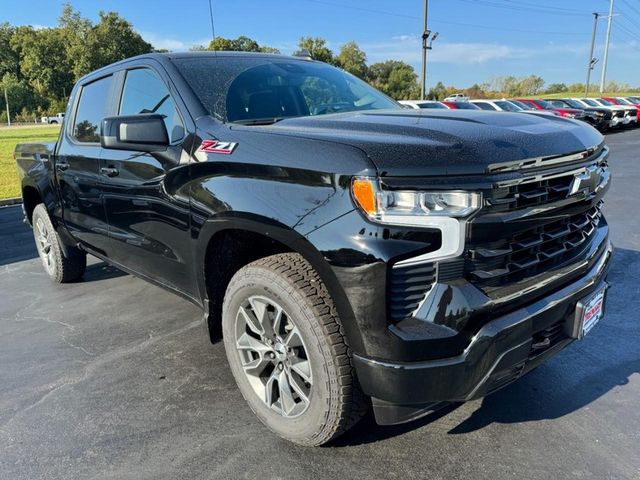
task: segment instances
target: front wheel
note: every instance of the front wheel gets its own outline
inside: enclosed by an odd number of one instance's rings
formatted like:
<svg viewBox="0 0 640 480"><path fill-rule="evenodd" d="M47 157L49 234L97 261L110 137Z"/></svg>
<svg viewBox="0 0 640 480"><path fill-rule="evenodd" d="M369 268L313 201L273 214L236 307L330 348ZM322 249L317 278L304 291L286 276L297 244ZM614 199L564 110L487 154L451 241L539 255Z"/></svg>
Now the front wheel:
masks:
<svg viewBox="0 0 640 480"><path fill-rule="evenodd" d="M76 280L84 274L86 267L86 254L74 247L67 247L67 255L63 252L58 235L54 228L44 204L38 204L33 211L32 220L34 236L38 253L47 274L51 279L57 283L64 283Z"/></svg>
<svg viewBox="0 0 640 480"><path fill-rule="evenodd" d="M222 317L225 348L231 369L240 390L252 410L265 425L283 438L302 445L315 446L329 442L355 424L367 410L368 404L358 385L352 365L350 352L333 301L317 273L299 254L285 253L258 260L240 269L230 281L224 300Z"/></svg>

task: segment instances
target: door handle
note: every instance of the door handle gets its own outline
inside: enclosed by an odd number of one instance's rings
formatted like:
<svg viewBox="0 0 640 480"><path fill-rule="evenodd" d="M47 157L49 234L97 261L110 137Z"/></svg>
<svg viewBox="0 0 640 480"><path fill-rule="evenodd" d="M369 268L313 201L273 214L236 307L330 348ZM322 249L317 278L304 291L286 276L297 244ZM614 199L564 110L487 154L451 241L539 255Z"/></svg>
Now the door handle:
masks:
<svg viewBox="0 0 640 480"><path fill-rule="evenodd" d="M117 168L113 167L102 167L100 170L102 174L103 174L109 177L114 177L118 175L119 174L119 170Z"/></svg>
<svg viewBox="0 0 640 480"><path fill-rule="evenodd" d="M68 169L69 168L69 164L64 162L59 162L61 163L56 163L55 166L56 170L60 171L64 171Z"/></svg>

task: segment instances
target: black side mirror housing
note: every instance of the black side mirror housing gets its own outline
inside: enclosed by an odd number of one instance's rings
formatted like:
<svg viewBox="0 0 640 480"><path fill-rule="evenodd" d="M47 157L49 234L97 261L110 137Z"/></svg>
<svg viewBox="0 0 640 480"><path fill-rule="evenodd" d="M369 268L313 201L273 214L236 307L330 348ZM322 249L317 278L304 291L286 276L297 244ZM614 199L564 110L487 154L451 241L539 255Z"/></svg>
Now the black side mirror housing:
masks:
<svg viewBox="0 0 640 480"><path fill-rule="evenodd" d="M101 125L101 134L100 136L101 146L106 149L139 151L142 152L151 152L164 151L169 145L169 140L167 130L164 121L164 116L159 114L136 114L138 115L117 116L104 118Z"/></svg>

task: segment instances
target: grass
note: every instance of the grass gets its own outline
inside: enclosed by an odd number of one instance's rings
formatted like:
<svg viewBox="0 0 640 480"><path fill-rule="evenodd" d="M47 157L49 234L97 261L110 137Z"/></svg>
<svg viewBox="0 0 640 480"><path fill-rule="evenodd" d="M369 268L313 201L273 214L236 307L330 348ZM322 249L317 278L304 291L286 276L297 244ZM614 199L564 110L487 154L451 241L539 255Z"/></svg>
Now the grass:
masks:
<svg viewBox="0 0 640 480"><path fill-rule="evenodd" d="M13 158L13 154L16 144L23 142L52 141L57 140L60 127L59 125L44 125L40 126L27 126L5 127L0 128L0 199L19 197L21 195L16 166Z"/></svg>

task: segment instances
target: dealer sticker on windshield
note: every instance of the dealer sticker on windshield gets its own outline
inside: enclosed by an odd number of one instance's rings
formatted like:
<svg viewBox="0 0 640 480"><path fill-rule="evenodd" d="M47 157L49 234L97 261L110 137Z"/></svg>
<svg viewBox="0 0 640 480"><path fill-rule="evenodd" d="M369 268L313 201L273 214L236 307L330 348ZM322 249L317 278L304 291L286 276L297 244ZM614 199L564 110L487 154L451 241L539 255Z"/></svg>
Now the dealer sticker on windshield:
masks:
<svg viewBox="0 0 640 480"><path fill-rule="evenodd" d="M579 338L583 338L599 321L602 317L604 308L604 301L606 288L602 288L591 297L583 303L582 316L580 323L581 325Z"/></svg>

